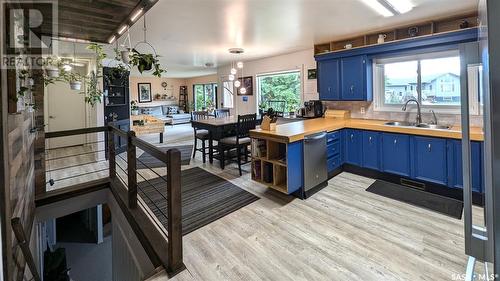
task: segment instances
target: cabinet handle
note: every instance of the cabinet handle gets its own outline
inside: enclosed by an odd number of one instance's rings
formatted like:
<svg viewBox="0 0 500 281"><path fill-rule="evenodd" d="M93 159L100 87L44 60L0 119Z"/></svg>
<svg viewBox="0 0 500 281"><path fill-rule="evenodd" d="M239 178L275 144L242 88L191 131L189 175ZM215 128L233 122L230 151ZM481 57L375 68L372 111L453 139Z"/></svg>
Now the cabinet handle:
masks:
<svg viewBox="0 0 500 281"><path fill-rule="evenodd" d="M394 143L396 146L397 142L397 139L394 139Z"/></svg>
<svg viewBox="0 0 500 281"><path fill-rule="evenodd" d="M352 95L354 92L354 85L351 85L350 90Z"/></svg>
<svg viewBox="0 0 500 281"><path fill-rule="evenodd" d="M331 87L328 87L328 92L331 92Z"/></svg>
<svg viewBox="0 0 500 281"><path fill-rule="evenodd" d="M353 134L350 135L351 143L353 140Z"/></svg>
<svg viewBox="0 0 500 281"><path fill-rule="evenodd" d="M372 137L370 135L369 140L370 145L372 142Z"/></svg>
<svg viewBox="0 0 500 281"><path fill-rule="evenodd" d="M431 152L432 148L431 144L429 142L428 147L428 151Z"/></svg>

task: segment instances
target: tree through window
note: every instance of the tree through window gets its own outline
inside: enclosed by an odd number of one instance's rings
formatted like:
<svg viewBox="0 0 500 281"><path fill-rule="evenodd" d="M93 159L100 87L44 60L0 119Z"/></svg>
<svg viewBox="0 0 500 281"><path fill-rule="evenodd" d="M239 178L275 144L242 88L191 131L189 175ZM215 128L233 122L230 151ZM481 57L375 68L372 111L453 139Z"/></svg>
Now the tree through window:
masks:
<svg viewBox="0 0 500 281"><path fill-rule="evenodd" d="M301 78L300 71L294 71L292 72L287 72L262 75L257 76L257 80L259 107L261 109L266 110L270 107L279 112L294 112L299 108L301 101Z"/></svg>

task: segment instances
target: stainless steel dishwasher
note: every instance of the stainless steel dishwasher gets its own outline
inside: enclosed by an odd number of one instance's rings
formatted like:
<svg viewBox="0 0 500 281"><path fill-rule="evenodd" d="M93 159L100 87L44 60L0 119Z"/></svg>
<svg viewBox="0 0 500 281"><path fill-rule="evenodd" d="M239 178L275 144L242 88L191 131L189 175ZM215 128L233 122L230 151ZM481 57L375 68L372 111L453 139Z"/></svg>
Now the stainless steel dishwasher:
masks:
<svg viewBox="0 0 500 281"><path fill-rule="evenodd" d="M308 197L314 192L311 190L317 187L326 185L328 180L327 159L327 132L321 132L314 134L308 135L304 137L304 197Z"/></svg>

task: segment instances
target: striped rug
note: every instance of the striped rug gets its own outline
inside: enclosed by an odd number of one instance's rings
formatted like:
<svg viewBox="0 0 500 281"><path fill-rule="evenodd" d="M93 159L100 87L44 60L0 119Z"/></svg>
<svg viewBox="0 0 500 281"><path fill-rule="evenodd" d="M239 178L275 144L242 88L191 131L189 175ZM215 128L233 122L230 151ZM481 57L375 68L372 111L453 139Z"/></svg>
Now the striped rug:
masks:
<svg viewBox="0 0 500 281"><path fill-rule="evenodd" d="M137 158L137 169L158 168L167 166L163 162L157 159L149 154L145 152ZM156 147L165 152L169 150L174 148L179 150L181 154L181 165L189 165L190 163L193 147L193 145L183 145L181 146L160 147Z"/></svg>
<svg viewBox="0 0 500 281"><path fill-rule="evenodd" d="M182 170L182 216L183 234L185 235L231 213L259 199L260 198L242 189L228 181L220 177L198 167ZM146 182L138 183L138 193L163 225L166 227L168 220L167 216L166 183L164 178L155 178Z"/></svg>

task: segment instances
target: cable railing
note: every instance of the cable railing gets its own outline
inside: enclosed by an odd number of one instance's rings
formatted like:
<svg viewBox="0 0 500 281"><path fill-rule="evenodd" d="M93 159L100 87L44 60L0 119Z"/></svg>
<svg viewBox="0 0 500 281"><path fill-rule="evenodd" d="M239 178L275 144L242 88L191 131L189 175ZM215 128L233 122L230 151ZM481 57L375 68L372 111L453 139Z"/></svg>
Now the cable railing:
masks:
<svg viewBox="0 0 500 281"><path fill-rule="evenodd" d="M46 133L46 139L53 145L53 140L83 135L87 136L85 144L73 145L64 145L54 146L48 145L45 156L47 181L46 190L60 189L87 181L91 181L99 177L109 178L112 185L124 190L124 204L131 210L143 210L162 234L168 241L166 246L167 254L157 254L167 272L174 274L184 269L182 249L181 185L181 166L180 151L176 149L164 151L136 137L133 131L126 132L114 126L101 127ZM147 155L156 161L156 168L150 167L148 163L141 160L138 155ZM126 143L126 147L117 147L118 143Z"/></svg>

